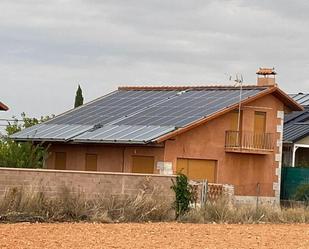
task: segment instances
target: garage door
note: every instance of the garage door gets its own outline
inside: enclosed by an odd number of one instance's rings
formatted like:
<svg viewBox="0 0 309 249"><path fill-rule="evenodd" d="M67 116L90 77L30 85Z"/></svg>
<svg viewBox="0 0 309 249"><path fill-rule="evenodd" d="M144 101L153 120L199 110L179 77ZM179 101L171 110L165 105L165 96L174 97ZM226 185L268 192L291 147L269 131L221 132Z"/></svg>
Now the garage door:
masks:
<svg viewBox="0 0 309 249"><path fill-rule="evenodd" d="M210 182L216 182L216 160L188 159L177 159L177 172L181 172L187 175L189 179L194 180L201 180L206 179Z"/></svg>
<svg viewBox="0 0 309 249"><path fill-rule="evenodd" d="M148 156L133 156L132 165L132 173L144 173L153 174L154 168L154 157Z"/></svg>

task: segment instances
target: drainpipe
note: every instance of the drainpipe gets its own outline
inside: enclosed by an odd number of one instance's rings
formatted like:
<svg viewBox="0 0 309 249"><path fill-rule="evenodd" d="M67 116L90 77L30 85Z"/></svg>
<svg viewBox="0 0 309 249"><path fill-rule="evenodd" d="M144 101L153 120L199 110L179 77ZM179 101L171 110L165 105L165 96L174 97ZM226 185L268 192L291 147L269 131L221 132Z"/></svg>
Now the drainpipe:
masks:
<svg viewBox="0 0 309 249"><path fill-rule="evenodd" d="M122 163L122 171L124 174L125 164L125 151L126 147L123 147L122 154L122 160L123 158Z"/></svg>
<svg viewBox="0 0 309 249"><path fill-rule="evenodd" d="M293 146L292 161L292 167L295 167L296 151L298 148L298 146L294 144Z"/></svg>

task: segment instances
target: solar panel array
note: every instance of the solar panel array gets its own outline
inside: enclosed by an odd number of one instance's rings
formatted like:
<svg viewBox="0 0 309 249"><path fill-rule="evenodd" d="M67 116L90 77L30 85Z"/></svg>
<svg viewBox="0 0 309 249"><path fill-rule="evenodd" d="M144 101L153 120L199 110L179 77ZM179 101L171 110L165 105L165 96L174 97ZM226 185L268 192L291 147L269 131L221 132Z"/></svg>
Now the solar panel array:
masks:
<svg viewBox="0 0 309 249"><path fill-rule="evenodd" d="M26 139L26 138L52 140L52 139L75 140L80 142L85 141L89 142L94 141L128 141L141 142L145 143L150 141L180 127L183 127L197 120L222 110L239 102L239 96L240 92L239 88L206 88L198 90L194 89L184 91L170 90L119 90L102 97L83 106L65 113L41 125L32 127L14 135L14 139ZM266 89L264 88L253 88L243 88L242 95L242 99L252 97Z"/></svg>

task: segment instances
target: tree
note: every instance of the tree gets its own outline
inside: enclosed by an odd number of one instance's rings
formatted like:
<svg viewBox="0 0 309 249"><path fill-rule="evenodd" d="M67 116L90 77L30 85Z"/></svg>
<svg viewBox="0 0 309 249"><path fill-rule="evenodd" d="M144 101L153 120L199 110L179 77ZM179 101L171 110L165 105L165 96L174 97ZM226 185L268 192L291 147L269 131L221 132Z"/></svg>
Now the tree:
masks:
<svg viewBox="0 0 309 249"><path fill-rule="evenodd" d="M83 97L82 90L79 84L78 86L78 90L77 88L75 99L74 108L76 108L82 105L83 105L84 98Z"/></svg>
<svg viewBox="0 0 309 249"><path fill-rule="evenodd" d="M19 123L19 120L15 117L13 117L14 121L8 124L5 130L6 130L8 136L4 136L0 141L0 167L30 168L43 168L44 162L48 155L48 147L42 143L24 142L17 142L12 140L9 136L24 129L48 120L55 115L42 117L40 119L27 117L25 113L21 114L22 123Z"/></svg>
<svg viewBox="0 0 309 249"><path fill-rule="evenodd" d="M31 127L32 126L46 121L54 117L56 115L46 116L41 116L40 119L35 118L31 118L27 117L25 113L23 113L25 112L21 113L21 117L22 123L19 123L19 120L15 117L13 117L14 122L8 122L8 124L5 129L8 136L20 131L25 128Z"/></svg>

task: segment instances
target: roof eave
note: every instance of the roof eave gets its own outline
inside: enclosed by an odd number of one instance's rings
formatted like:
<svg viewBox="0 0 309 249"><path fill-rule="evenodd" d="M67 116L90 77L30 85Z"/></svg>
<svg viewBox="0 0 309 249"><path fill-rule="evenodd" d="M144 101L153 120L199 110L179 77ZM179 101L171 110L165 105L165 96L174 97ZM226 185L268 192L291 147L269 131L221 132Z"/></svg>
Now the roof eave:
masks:
<svg viewBox="0 0 309 249"><path fill-rule="evenodd" d="M9 107L4 104L1 102L0 103L0 110L6 111L9 110Z"/></svg>
<svg viewBox="0 0 309 249"><path fill-rule="evenodd" d="M273 92L273 96L274 95L280 99L283 103L293 111L301 111L305 110L303 106L298 103L291 97L280 89L281 88L275 87L276 90Z"/></svg>

